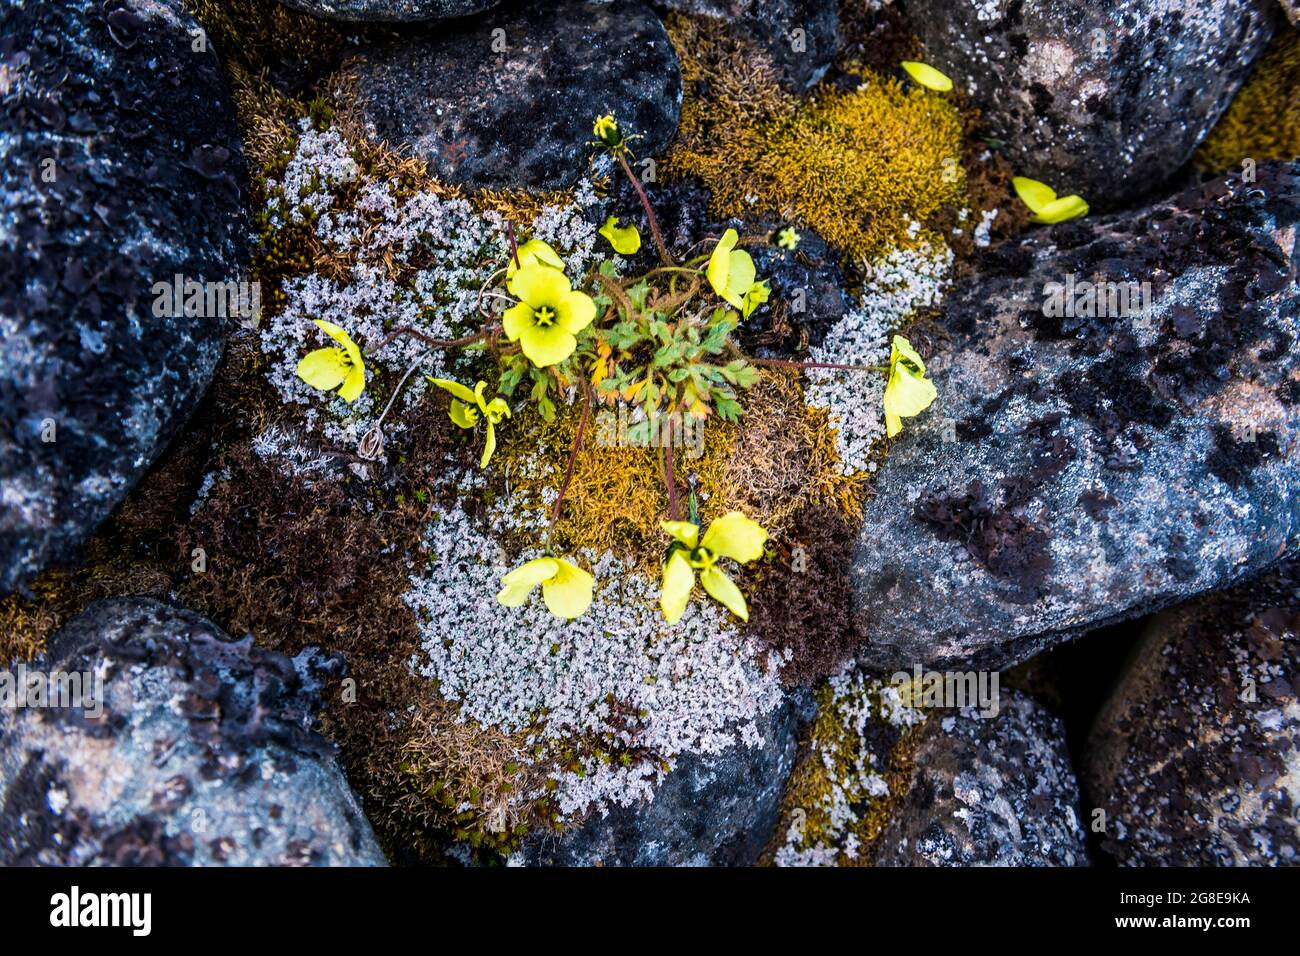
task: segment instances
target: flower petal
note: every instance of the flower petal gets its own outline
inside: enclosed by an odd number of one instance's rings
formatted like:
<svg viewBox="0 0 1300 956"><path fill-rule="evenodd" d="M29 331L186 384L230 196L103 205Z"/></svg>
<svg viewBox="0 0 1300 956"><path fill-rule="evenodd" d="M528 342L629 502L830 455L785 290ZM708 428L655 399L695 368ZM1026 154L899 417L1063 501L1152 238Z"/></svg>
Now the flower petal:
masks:
<svg viewBox="0 0 1300 956"><path fill-rule="evenodd" d="M542 582L549 580L556 575L558 568L558 561L551 557L541 557L528 562L506 574L502 579L503 588L497 595L498 602L509 607L518 607L525 603L532 589Z"/></svg>
<svg viewBox="0 0 1300 956"><path fill-rule="evenodd" d="M358 364L351 366L343 385L339 390L339 395L348 402L354 402L363 392L365 385L365 374L363 366Z"/></svg>
<svg viewBox="0 0 1300 956"><path fill-rule="evenodd" d="M669 624L676 624L682 616L689 601L691 592L694 586L695 574L683 552L676 549L665 565L661 589L660 606L666 620Z"/></svg>
<svg viewBox="0 0 1300 956"><path fill-rule="evenodd" d="M726 574L714 567L701 571L700 580L706 591L742 620L748 621L748 610L746 601L737 586Z"/></svg>
<svg viewBox="0 0 1300 956"><path fill-rule="evenodd" d="M431 383L449 392L465 403L476 404L476 399L474 391L460 383L450 380L426 376L427 380Z"/></svg>
<svg viewBox="0 0 1300 956"><path fill-rule="evenodd" d="M706 270L706 276L715 293L726 299L729 274L731 264L730 255L739 239L738 234L735 229L727 229L711 254Z"/></svg>
<svg viewBox="0 0 1300 956"><path fill-rule="evenodd" d="M930 65L917 61L904 61L900 64L913 80L923 86L941 92L947 92L953 89L953 82L948 76Z"/></svg>
<svg viewBox="0 0 1300 956"><path fill-rule="evenodd" d="M642 242L640 234L635 224L624 227L618 227L619 217L609 216L599 233L607 239L616 253L627 256L633 255L640 250Z"/></svg>
<svg viewBox="0 0 1300 956"><path fill-rule="evenodd" d="M661 526L665 532L689 548L693 549L698 545L699 535L699 525L686 521L661 521Z"/></svg>
<svg viewBox="0 0 1300 956"><path fill-rule="evenodd" d="M526 303L520 302L507 309L503 314L503 328L509 341L513 342L518 340L526 329L532 327L534 323L534 310Z"/></svg>
<svg viewBox="0 0 1300 956"><path fill-rule="evenodd" d="M554 308L559 301L571 291L570 282L563 272L541 263L535 259L523 265L507 283L510 293L535 309L547 306Z"/></svg>
<svg viewBox="0 0 1300 956"><path fill-rule="evenodd" d="M729 257L730 261L727 285L727 290L739 296L745 295L754 284L756 276L756 269L752 257L745 250L736 250L731 252Z"/></svg>
<svg viewBox="0 0 1300 956"><path fill-rule="evenodd" d="M480 460L480 469L486 468L496 448L496 438L494 425L489 421L487 428L485 447Z"/></svg>
<svg viewBox="0 0 1300 956"><path fill-rule="evenodd" d="M592 602L594 580L591 574L570 562L556 558L557 572L552 579L543 583L542 587L544 600L551 613L558 617L569 619L576 618L585 612Z"/></svg>
<svg viewBox="0 0 1300 956"><path fill-rule="evenodd" d="M345 330L341 327L325 320L317 319L313 319L314 323L331 338L345 348L353 342Z"/></svg>
<svg viewBox="0 0 1300 956"><path fill-rule="evenodd" d="M476 410L471 406L457 399L453 399L450 404L449 416L454 423L463 429L470 429L476 426L477 420Z"/></svg>
<svg viewBox="0 0 1300 956"><path fill-rule="evenodd" d="M887 437L892 438L902 431L902 421L900 417L886 411L885 416L887 428Z"/></svg>
<svg viewBox="0 0 1300 956"><path fill-rule="evenodd" d="M1032 211L1037 212L1057 198L1056 192L1052 188L1041 182L1025 177L1013 177L1012 183L1018 196Z"/></svg>
<svg viewBox="0 0 1300 956"><path fill-rule="evenodd" d="M563 272L565 268L564 262L550 245L540 239L532 239L516 247L516 251L519 265L515 266L515 256L510 257L507 267L507 278L513 276L517 270L531 262L535 261L547 266L558 269Z"/></svg>
<svg viewBox="0 0 1300 956"><path fill-rule="evenodd" d="M595 302L587 295L579 291L572 291L555 305L557 323L571 333L575 334L585 328L594 320L596 313Z"/></svg>
<svg viewBox="0 0 1300 956"><path fill-rule="evenodd" d="M910 417L919 414L931 405L937 396L937 391L933 383L918 374L913 373L900 363L891 375L884 394L884 408L887 415Z"/></svg>
<svg viewBox="0 0 1300 956"><path fill-rule="evenodd" d="M326 347L312 352L302 358L297 367L297 375L309 385L315 388L328 391L338 387L346 378L350 370L350 366L343 351L333 347Z"/></svg>
<svg viewBox="0 0 1300 956"><path fill-rule="evenodd" d="M1086 215L1090 209L1088 205L1078 194L1056 199L1039 209L1033 217L1035 221L1048 224L1061 222Z"/></svg>
<svg viewBox="0 0 1300 956"><path fill-rule="evenodd" d="M711 523L702 540L701 546L713 552L733 559L742 563L748 563L761 557L768 534L759 524L739 511L731 511Z"/></svg>
<svg viewBox="0 0 1300 956"><path fill-rule="evenodd" d="M545 367L559 363L569 357L576 348L576 337L560 325L543 328L533 325L524 330L520 337L520 342L524 353L533 364L539 367Z"/></svg>

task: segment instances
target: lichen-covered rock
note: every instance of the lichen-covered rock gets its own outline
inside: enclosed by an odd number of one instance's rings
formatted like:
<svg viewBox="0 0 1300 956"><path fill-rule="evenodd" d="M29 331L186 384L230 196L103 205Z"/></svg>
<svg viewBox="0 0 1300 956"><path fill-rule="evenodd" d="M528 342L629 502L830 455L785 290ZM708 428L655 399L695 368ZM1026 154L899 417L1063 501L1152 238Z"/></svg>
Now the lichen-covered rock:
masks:
<svg viewBox="0 0 1300 956"><path fill-rule="evenodd" d="M970 711L935 713L918 732L914 746L912 779L876 845L875 866L1087 866L1085 835L1078 812L1078 786L1066 752L1063 724L1024 694L1002 694L997 717L983 718Z"/></svg>
<svg viewBox="0 0 1300 956"><path fill-rule="evenodd" d="M1096 720L1088 742L1083 771L1085 785L1096 806L1106 811L1103 848L1127 866L1300 865L1300 648L1300 564L1290 563L1256 582L1182 605L1152 619L1130 666Z"/></svg>
<svg viewBox="0 0 1300 956"><path fill-rule="evenodd" d="M610 808L606 814L594 814L584 823L558 835L532 836L515 861L534 865L603 866L741 866L756 863L775 827L783 789L794 763L799 704L792 698L758 722L761 743L736 745L718 754L686 754L679 758L675 768L658 787L652 800Z"/></svg>
<svg viewBox="0 0 1300 956"><path fill-rule="evenodd" d="M837 0L657 0L657 5L695 15L722 19L734 23L737 34L752 42L768 57L784 85L796 90L810 87L825 75L836 53L839 15Z"/></svg>
<svg viewBox="0 0 1300 956"><path fill-rule="evenodd" d="M45 661L31 664L28 673L79 675L90 692L58 707L0 707L0 865L383 865L384 858L326 742L313 730L324 677L340 672L341 660L308 648L294 659L256 647L250 635L237 641L197 615L145 598L98 602L53 637Z"/></svg>
<svg viewBox="0 0 1300 956"><path fill-rule="evenodd" d="M951 290L938 323L947 343L941 352L922 347L940 397L932 409L908 422L882 469L857 548L853 572L857 617L867 640L859 659L877 673L958 662L996 668L1025 659L1073 634L1161 608L1258 572L1300 547L1300 290L1297 286L1300 164L1261 164L1256 183L1220 179L1139 212L1065 223L991 250L977 262L978 275ZM1143 308L1142 282L1150 283L1149 308Z"/></svg>
<svg viewBox="0 0 1300 956"><path fill-rule="evenodd" d="M1115 205L1151 189L1179 168L1212 128L1272 35L1277 14L1274 0L1194 0L1188 3L1154 5L1133 0L1101 5L1078 0L984 0L954 3L949 0L912 0L905 6L911 24L924 42L928 62L950 75L982 110L992 133L1004 141L1017 173L1049 182L1060 194L1079 193L1095 205Z"/></svg>
<svg viewBox="0 0 1300 956"><path fill-rule="evenodd" d="M75 0L57 4L4 4L0 16L0 74L5 93L0 119L0 165L5 211L0 234L0 338L5 342L0 387L0 594L11 590L51 562L66 560L131 488L204 392L221 354L225 317L170 317L156 315L159 282L238 282L246 237L241 202L243 167L239 136L217 58L205 44L198 50L198 25L176 0Z"/></svg>
<svg viewBox="0 0 1300 956"><path fill-rule="evenodd" d="M496 5L500 0L282 0L286 6L317 16L349 21L402 22L453 18L480 12Z"/></svg>
<svg viewBox="0 0 1300 956"><path fill-rule="evenodd" d="M613 112L627 133L641 137L633 143L638 157L654 156L673 136L680 114L682 90L678 59L658 18L638 0L565 0L514 7L431 32L418 33L370 50L350 67L359 113L373 134L426 160L432 173L443 180L475 186L557 188L571 186L587 166L594 119Z"/></svg>

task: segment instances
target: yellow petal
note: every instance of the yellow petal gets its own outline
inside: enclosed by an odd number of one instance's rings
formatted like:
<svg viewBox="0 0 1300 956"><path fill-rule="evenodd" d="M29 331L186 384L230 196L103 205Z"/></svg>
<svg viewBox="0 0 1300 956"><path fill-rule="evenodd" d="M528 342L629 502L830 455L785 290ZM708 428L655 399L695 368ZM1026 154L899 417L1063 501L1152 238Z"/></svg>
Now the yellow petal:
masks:
<svg viewBox="0 0 1300 956"><path fill-rule="evenodd" d="M610 216L598 233L605 237L617 253L627 256L637 253L641 247L641 237L635 224L620 228L618 224L618 217Z"/></svg>
<svg viewBox="0 0 1300 956"><path fill-rule="evenodd" d="M449 410L449 416L453 422L463 429L469 429L475 427L478 418L476 409L457 399L452 399Z"/></svg>
<svg viewBox="0 0 1300 956"><path fill-rule="evenodd" d="M1032 211L1037 212L1057 199L1055 191L1044 183L1025 177L1013 177L1012 183L1018 196Z"/></svg>
<svg viewBox="0 0 1300 956"><path fill-rule="evenodd" d="M313 322L331 338L346 348L352 341L345 330L336 324L320 319L314 319Z"/></svg>
<svg viewBox="0 0 1300 956"><path fill-rule="evenodd" d="M701 543L703 548L746 564L761 557L768 534L759 524L738 511L731 511L711 523Z"/></svg>
<svg viewBox="0 0 1300 956"><path fill-rule="evenodd" d="M711 286L720 297L726 298L731 261L730 256L739 238L738 234L735 229L728 229L715 247L710 257L706 270L706 276Z"/></svg>
<svg viewBox="0 0 1300 956"><path fill-rule="evenodd" d="M576 337L560 325L543 328L533 325L525 329L520 336L520 342L524 353L531 362L538 367L545 367L559 363L569 357L576 348Z"/></svg>
<svg viewBox="0 0 1300 956"><path fill-rule="evenodd" d="M579 291L572 291L556 304L556 316L558 324L571 333L575 334L585 328L594 320L596 312L594 301L587 295Z"/></svg>
<svg viewBox="0 0 1300 956"><path fill-rule="evenodd" d="M507 267L507 278L513 276L519 268L535 261L547 266L564 271L565 265L563 261L550 245L540 239L532 239L516 247L516 252L519 264L515 264L515 256L510 257Z"/></svg>
<svg viewBox="0 0 1300 956"><path fill-rule="evenodd" d="M529 305L535 310L547 306L553 308L572 290L569 281L563 272L545 265L535 259L523 265L507 283L510 293Z"/></svg>
<svg viewBox="0 0 1300 956"><path fill-rule="evenodd" d="M463 384L450 380L426 376L427 380L433 384L449 392L465 403L476 404L476 393Z"/></svg>
<svg viewBox="0 0 1300 956"><path fill-rule="evenodd" d="M766 280L753 283L743 300L742 318L747 318L761 305L769 300L771 290Z"/></svg>
<svg viewBox="0 0 1300 956"><path fill-rule="evenodd" d="M743 620L748 622L748 609L745 599L736 585L726 574L714 567L710 567L702 571L700 575L701 583L709 594L725 606L735 615Z"/></svg>
<svg viewBox="0 0 1300 956"><path fill-rule="evenodd" d="M928 408L938 395L933 383L924 378L925 367L921 358L905 337L895 335L892 340L890 376L884 394L884 408L886 416L911 417Z"/></svg>
<svg viewBox="0 0 1300 956"><path fill-rule="evenodd" d="M480 468L485 470L496 448L495 426L489 421L487 428L486 442L480 462Z"/></svg>
<svg viewBox="0 0 1300 956"><path fill-rule="evenodd" d="M506 310L503 315L503 328L509 341L513 342L519 339L524 330L532 326L534 311L527 303L520 302Z"/></svg>
<svg viewBox="0 0 1300 956"><path fill-rule="evenodd" d="M664 567L660 601L661 610L668 624L676 624L683 614L688 603L694 584L695 573L681 550L675 550Z"/></svg>
<svg viewBox="0 0 1300 956"><path fill-rule="evenodd" d="M528 562L506 574L502 579L503 589L497 594L497 600L502 604L509 607L518 607L525 603L532 589L543 582L551 579L556 575L558 568L558 561L550 557L541 557Z"/></svg>
<svg viewBox="0 0 1300 956"><path fill-rule="evenodd" d="M904 69L918 84L940 92L949 92L953 87L952 80L940 71L922 62L914 61L903 61L901 64Z"/></svg>
<svg viewBox="0 0 1300 956"><path fill-rule="evenodd" d="M557 572L552 579L543 583L542 587L544 600L551 613L558 617L569 619L576 618L585 612L592 602L594 580L592 575L568 561L556 558Z"/></svg>
<svg viewBox="0 0 1300 956"><path fill-rule="evenodd" d="M689 548L693 549L698 545L699 535L699 525L686 521L662 521L661 526L666 533Z"/></svg>
<svg viewBox="0 0 1300 956"><path fill-rule="evenodd" d="M894 437L902 431L902 421L900 417L886 412L885 416L887 428L887 436L891 438Z"/></svg>
<svg viewBox="0 0 1300 956"><path fill-rule="evenodd" d="M313 351L301 359L297 367L297 375L309 385L315 388L328 391L338 387L346 378L350 370L350 366L342 349L328 347Z"/></svg>
<svg viewBox="0 0 1300 956"><path fill-rule="evenodd" d="M913 364L918 372L925 373L924 361L906 337L899 335L893 335L891 342L891 368L899 362L900 358L904 359Z"/></svg>
<svg viewBox="0 0 1300 956"><path fill-rule="evenodd" d="M751 256L745 250L735 250L730 253L730 260L727 290L738 296L744 296L754 284L756 276L756 269Z"/></svg>
<svg viewBox="0 0 1300 956"><path fill-rule="evenodd" d="M365 385L365 377L364 368L358 364L351 366L343 385L339 390L339 395L348 402L354 402L363 392Z"/></svg>
<svg viewBox="0 0 1300 956"><path fill-rule="evenodd" d="M1059 198L1043 206L1033 217L1035 221L1048 224L1061 222L1087 215L1089 208L1088 204L1078 195L1071 195L1066 197Z"/></svg>

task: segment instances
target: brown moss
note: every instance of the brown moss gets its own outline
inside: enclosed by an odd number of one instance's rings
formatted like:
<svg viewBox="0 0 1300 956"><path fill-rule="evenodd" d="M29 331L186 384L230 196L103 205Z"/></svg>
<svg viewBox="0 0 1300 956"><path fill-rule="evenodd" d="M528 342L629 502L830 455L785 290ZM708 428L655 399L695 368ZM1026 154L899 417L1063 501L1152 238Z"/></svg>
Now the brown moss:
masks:
<svg viewBox="0 0 1300 956"><path fill-rule="evenodd" d="M1196 153L1193 161L1201 169L1217 175L1231 169L1241 170L1244 159L1253 159L1256 164L1273 159L1288 160L1300 157L1300 27L1280 31L1254 67L1250 77Z"/></svg>

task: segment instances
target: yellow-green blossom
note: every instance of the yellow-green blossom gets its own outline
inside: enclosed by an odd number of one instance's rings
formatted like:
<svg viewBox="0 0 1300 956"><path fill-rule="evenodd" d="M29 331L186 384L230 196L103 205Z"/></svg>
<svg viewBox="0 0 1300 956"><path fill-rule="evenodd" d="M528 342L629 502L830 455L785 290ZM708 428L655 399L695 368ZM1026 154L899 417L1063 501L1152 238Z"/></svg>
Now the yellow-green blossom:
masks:
<svg viewBox="0 0 1300 956"><path fill-rule="evenodd" d="M523 265L508 281L507 288L520 302L506 310L503 316L503 327L509 341L519 341L526 357L537 367L552 366L567 359L576 349L576 333L587 327L595 319L596 309L593 300L582 292L573 290L567 277L560 271L535 259Z"/></svg>
<svg viewBox="0 0 1300 956"><path fill-rule="evenodd" d="M787 227L777 232L777 245L782 248L791 251L795 250L798 246L802 237L793 227Z"/></svg>
<svg viewBox="0 0 1300 956"><path fill-rule="evenodd" d="M742 308L744 297L755 283L756 273L754 262L747 252L735 249L739 237L735 229L727 229L710 256L706 271L707 278L716 293L735 308Z"/></svg>
<svg viewBox="0 0 1300 956"><path fill-rule="evenodd" d="M513 276L519 269L531 262L537 262L564 271L565 265L562 259L550 245L540 239L532 239L516 247L515 254L511 256L507 266L507 278ZM519 262L516 266L516 256Z"/></svg>
<svg viewBox="0 0 1300 956"><path fill-rule="evenodd" d="M743 297L742 304L742 318L748 318L754 310L767 301L770 297L771 290L766 280L761 280L753 284Z"/></svg>
<svg viewBox="0 0 1300 956"><path fill-rule="evenodd" d="M927 88L941 92L951 91L953 87L953 82L947 75L927 64L917 61L903 61L901 64L903 68L915 82Z"/></svg>
<svg viewBox="0 0 1300 956"><path fill-rule="evenodd" d="M315 319L315 324L342 347L327 347L316 350L303 357L297 365L296 374L311 387L327 391L337 388L340 396L349 402L354 402L365 388L365 368L360 349L342 328L325 320Z"/></svg>
<svg viewBox="0 0 1300 956"><path fill-rule="evenodd" d="M502 580L503 589L497 595L498 602L507 607L519 607L525 603L533 589L540 584L547 608L557 617L572 619L584 613L592 602L594 580L592 575L568 561L552 557L541 557L528 562L506 574Z"/></svg>
<svg viewBox="0 0 1300 956"><path fill-rule="evenodd" d="M617 122L612 114L605 114L596 119L593 126L593 133L600 142L611 149L621 149L625 144L625 139Z"/></svg>
<svg viewBox="0 0 1300 956"><path fill-rule="evenodd" d="M487 421L487 431L485 447L480 460L480 468L486 468L496 448L495 425L511 414L507 401L498 396L488 403L482 397L487 384L480 380L473 391L458 382L426 376L430 382L455 396L450 405L449 416L454 423L464 429L473 429L481 419Z"/></svg>
<svg viewBox="0 0 1300 956"><path fill-rule="evenodd" d="M1044 183L1024 177L1014 177L1012 181L1019 198L1032 210L1034 221L1048 224L1057 223L1086 215L1090 209L1088 205L1079 195L1074 195L1058 198L1056 192Z"/></svg>
<svg viewBox="0 0 1300 956"><path fill-rule="evenodd" d="M915 416L930 406L937 396L937 391L932 382L925 378L925 364L906 337L896 335L892 338L889 378L884 395L884 409L888 436L892 438L902 431L902 418Z"/></svg>
<svg viewBox="0 0 1300 956"><path fill-rule="evenodd" d="M748 609L745 599L733 581L716 566L720 557L727 557L742 563L749 563L761 557L768 536L766 530L739 511L732 511L713 521L701 539L699 526L690 521L663 521L662 528L675 539L664 567L660 601L661 610L669 624L679 621L689 601L697 573L705 590L742 620L748 620Z"/></svg>
<svg viewBox="0 0 1300 956"><path fill-rule="evenodd" d="M618 227L619 217L610 216L598 233L607 239L616 253L626 256L635 255L641 248L641 236L635 224L624 227Z"/></svg>

